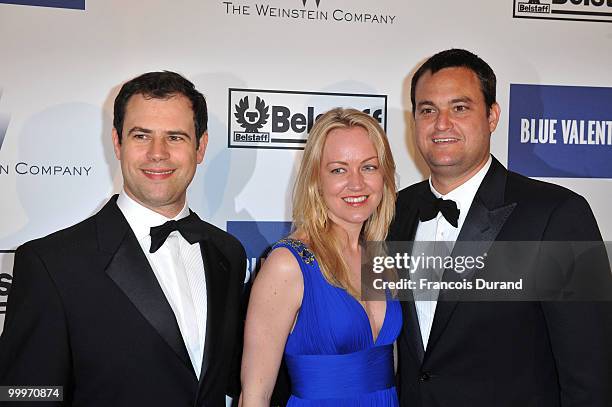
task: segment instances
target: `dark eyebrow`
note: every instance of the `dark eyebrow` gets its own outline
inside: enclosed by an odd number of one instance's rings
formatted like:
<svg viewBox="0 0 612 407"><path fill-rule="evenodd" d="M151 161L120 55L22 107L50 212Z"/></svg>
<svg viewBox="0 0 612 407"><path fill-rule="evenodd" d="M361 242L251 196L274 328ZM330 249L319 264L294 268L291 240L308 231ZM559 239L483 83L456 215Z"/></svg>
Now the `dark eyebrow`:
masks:
<svg viewBox="0 0 612 407"><path fill-rule="evenodd" d="M473 101L470 97L466 96L462 96L462 97L455 98L450 101L450 104L461 103L473 103ZM417 103L417 107L421 107L425 105L428 105L435 106L434 102L428 100L424 100Z"/></svg>
<svg viewBox="0 0 612 407"><path fill-rule="evenodd" d="M423 100L425 101L421 101L417 103L417 107L420 107L424 105L432 105L433 107L434 103L433 102L428 100Z"/></svg>
<svg viewBox="0 0 612 407"><path fill-rule="evenodd" d="M472 99L466 96L458 98L456 98L452 100L451 101L452 104L457 103L472 103L473 101Z"/></svg>
<svg viewBox="0 0 612 407"><path fill-rule="evenodd" d="M186 132L179 130L170 130L166 132L164 132L168 135L181 135L191 139L191 136Z"/></svg>
<svg viewBox="0 0 612 407"><path fill-rule="evenodd" d="M152 134L154 130L144 128L137 126L135 126L129 130L128 134L131 134L135 132L148 134ZM166 135L181 135L191 139L191 137L188 133L181 130L170 130L165 132Z"/></svg>
<svg viewBox="0 0 612 407"><path fill-rule="evenodd" d="M137 132L149 134L152 133L152 130L136 126L135 126L128 131L128 134L130 134L134 132Z"/></svg>

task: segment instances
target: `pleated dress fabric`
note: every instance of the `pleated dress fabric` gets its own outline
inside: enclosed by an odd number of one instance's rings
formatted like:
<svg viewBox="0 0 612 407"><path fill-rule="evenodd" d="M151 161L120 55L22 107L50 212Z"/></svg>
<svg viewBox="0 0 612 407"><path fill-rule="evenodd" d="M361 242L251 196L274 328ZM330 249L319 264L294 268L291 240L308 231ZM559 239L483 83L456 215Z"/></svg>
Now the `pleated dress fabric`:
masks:
<svg viewBox="0 0 612 407"><path fill-rule="evenodd" d="M290 250L296 258L303 274L304 288L302 304L293 330L288 337L284 354L291 381L292 393L287 406L337 407L350 406L387 407L398 406L398 399L394 385L393 344L400 332L402 323L401 307L397 300L387 299L385 318L377 338L374 340L367 314L361 304L343 289L330 285L322 275L315 257L301 241L292 239L282 239L273 248L284 247Z"/></svg>

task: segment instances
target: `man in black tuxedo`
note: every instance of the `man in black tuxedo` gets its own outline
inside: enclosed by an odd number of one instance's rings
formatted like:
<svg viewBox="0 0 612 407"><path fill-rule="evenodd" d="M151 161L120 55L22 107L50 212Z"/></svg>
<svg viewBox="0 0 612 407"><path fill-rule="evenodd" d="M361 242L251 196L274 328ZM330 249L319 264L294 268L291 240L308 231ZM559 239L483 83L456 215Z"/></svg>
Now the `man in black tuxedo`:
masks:
<svg viewBox="0 0 612 407"><path fill-rule="evenodd" d="M398 342L399 356L399 388L401 405L407 407L489 406L587 407L612 407L611 303L602 302L506 301L488 302L460 301L461 297L442 297L448 294L441 290L437 301L412 301L403 303L404 326ZM419 68L413 77L411 95L416 131L416 143L431 172L430 179L411 186L399 192L395 218L388 241L446 241L457 247L458 242L477 242L482 255L494 241L601 241L601 235L591 210L584 198L562 187L530 179L506 170L490 153L490 138L498 123L500 110L495 98L496 78L488 64L469 51L453 49L435 54ZM605 252L597 251L606 260L597 277L609 283L610 273ZM446 270L442 279L449 278Z"/></svg>
<svg viewBox="0 0 612 407"><path fill-rule="evenodd" d="M0 385L63 386L65 406L225 406L226 394L237 393L242 332L242 296L246 265L244 249L234 237L197 217L186 205L186 190L204 156L208 138L206 101L193 84L178 74L166 71L146 73L124 84L115 101L112 139L116 156L120 160L124 183L123 191L113 198L94 216L72 227L22 245L16 252L13 285L9 296L4 330L0 340Z"/></svg>

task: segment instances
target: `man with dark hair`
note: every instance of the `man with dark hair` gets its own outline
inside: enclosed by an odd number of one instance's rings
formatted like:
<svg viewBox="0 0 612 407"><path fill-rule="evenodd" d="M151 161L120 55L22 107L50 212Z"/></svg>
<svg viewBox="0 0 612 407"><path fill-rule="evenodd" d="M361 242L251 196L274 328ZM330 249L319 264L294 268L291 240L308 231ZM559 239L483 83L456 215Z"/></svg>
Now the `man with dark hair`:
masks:
<svg viewBox="0 0 612 407"><path fill-rule="evenodd" d="M200 92L196 90L194 85L179 74L173 72L165 71L163 72L150 72L133 79L123 85L115 100L114 107L113 127L117 132L119 142L121 142L123 133L123 127L126 111L126 107L130 98L136 94L140 94L150 98L161 99L168 99L173 96L179 94L187 98L191 104L195 129L195 134L202 135L207 132L207 126L208 118L206 102L204 97ZM196 147L199 147L201 137L196 138Z"/></svg>
<svg viewBox="0 0 612 407"><path fill-rule="evenodd" d="M403 303L404 327L398 342L399 356L399 388L401 405L407 407L485 406L506 407L528 406L603 407L612 405L611 349L612 345L610 311L610 303L541 301L469 302L442 290L433 301L413 301ZM398 192L396 215L388 240L428 242L443 241L457 248L459 243L475 242L484 254L494 241L582 241L601 242L601 235L589 205L583 197L563 187L530 179L506 170L490 153L490 138L498 123L501 110L495 99L496 78L492 69L481 58L466 50L452 49L435 54L419 68L412 79L411 97L416 131L416 143L431 172L429 179ZM600 276L609 283L610 275L606 257ZM493 270L485 269L464 277L473 281L475 275L482 277ZM445 270L442 278L446 281L453 270ZM569 268L578 266L570 261Z"/></svg>
<svg viewBox="0 0 612 407"><path fill-rule="evenodd" d="M417 106L415 102L415 95L417 83L422 76L427 73L434 74L445 68L458 68L462 67L471 70L478 80L484 101L487 115L489 115L490 109L496 105L496 75L490 66L482 59L466 50L458 49L449 49L451 50L441 52L433 56L420 66L413 76L411 82L411 98L413 115L415 115Z"/></svg>
<svg viewBox="0 0 612 407"><path fill-rule="evenodd" d="M124 83L115 101L112 138L116 156L120 161L124 183L122 192L113 198L94 216L72 227L22 245L16 252L13 285L9 296L4 330L0 340L0 384L12 386L63 386L63 401L57 405L113 406L224 406L226 394L237 395L243 319L241 313L246 262L244 250L237 240L225 232L201 220L187 206L186 191L205 152L208 140L206 101L190 81L173 72L150 72Z"/></svg>

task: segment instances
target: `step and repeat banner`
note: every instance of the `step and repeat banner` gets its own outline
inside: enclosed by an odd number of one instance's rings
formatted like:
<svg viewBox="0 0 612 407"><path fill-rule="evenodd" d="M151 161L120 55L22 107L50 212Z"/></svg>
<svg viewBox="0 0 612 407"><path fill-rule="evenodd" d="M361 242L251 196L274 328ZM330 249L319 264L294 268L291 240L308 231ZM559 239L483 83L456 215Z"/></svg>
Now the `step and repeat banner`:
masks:
<svg viewBox="0 0 612 407"><path fill-rule="evenodd" d="M318 114L337 106L356 107L374 116L386 130L397 162L400 189L429 176L415 148L410 100L410 77L421 62L438 51L452 47L467 48L491 64L498 77L498 100L502 109L501 123L492 137L492 153L513 171L561 184L588 198L606 240L612 240L612 219L607 212L612 193L612 76L612 2L608 0L443 0L426 2L350 0L145 0L16 0L0 3L0 327L10 287L14 250L22 243L76 223L96 212L121 186L121 175L111 145L112 103L122 82L149 70L171 70L184 74L206 95L210 110L208 150L189 192L190 205L201 217L236 235L247 248L250 270L255 270L270 243L290 232L291 189L307 134Z"/></svg>

